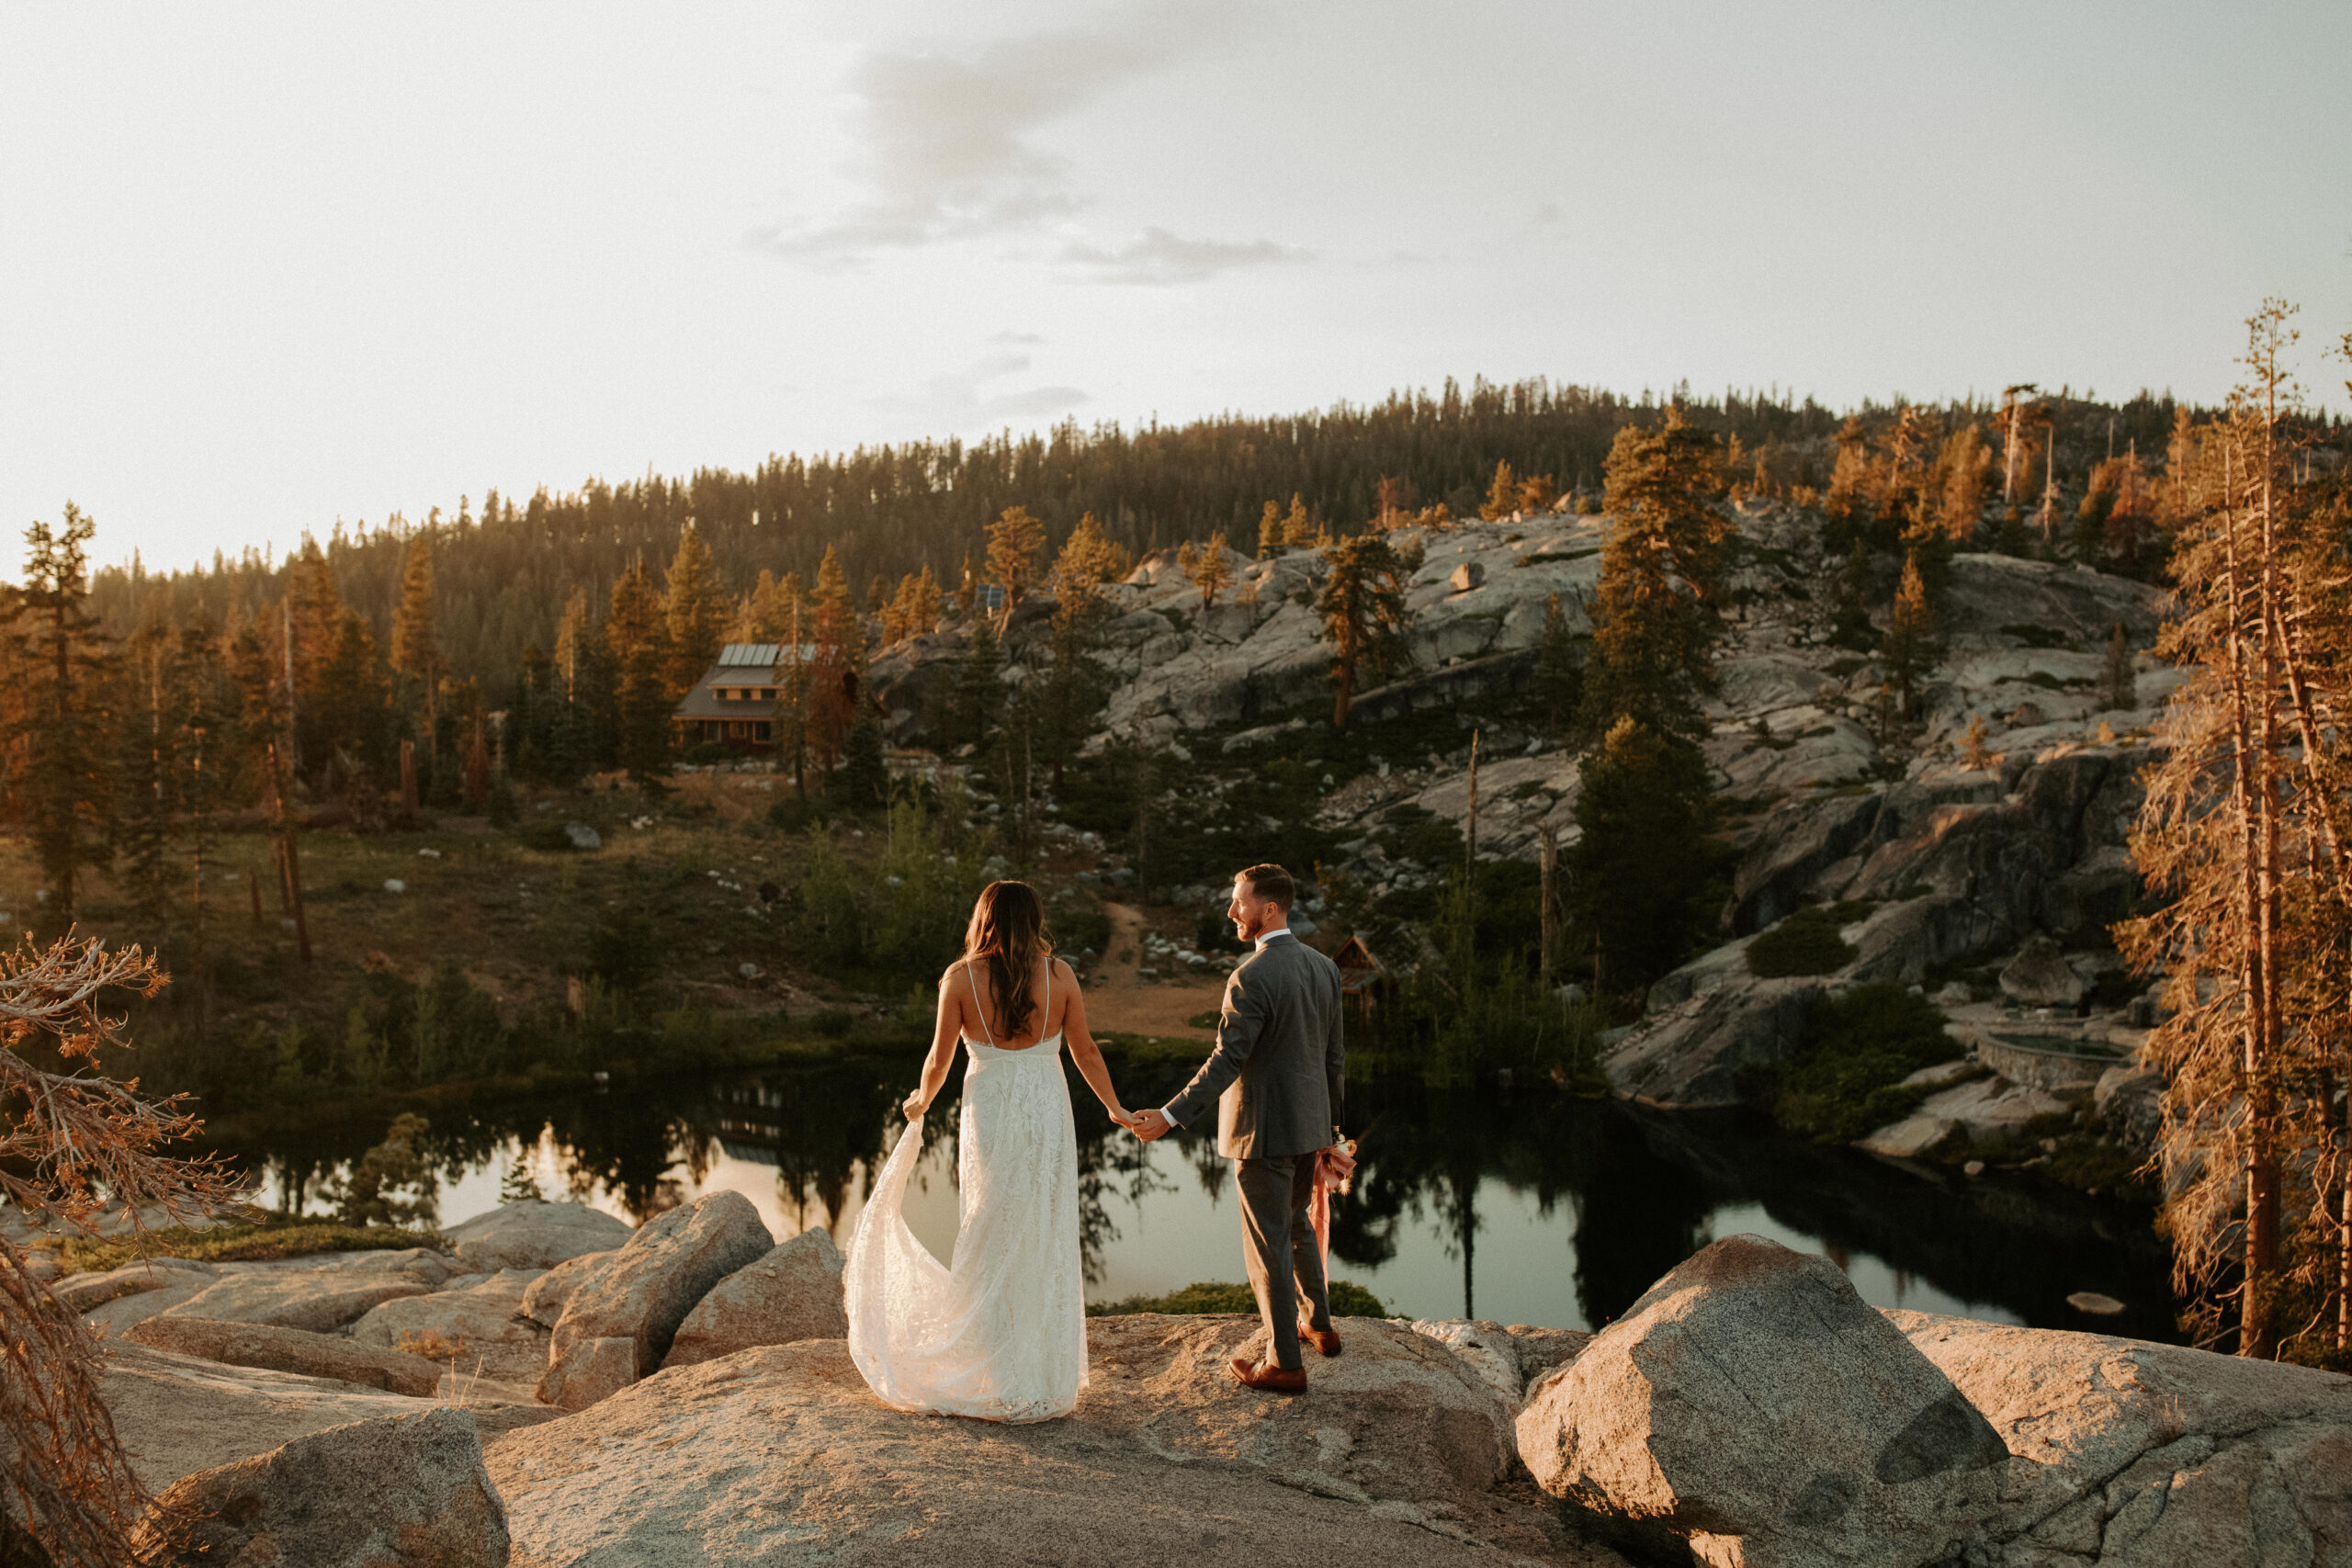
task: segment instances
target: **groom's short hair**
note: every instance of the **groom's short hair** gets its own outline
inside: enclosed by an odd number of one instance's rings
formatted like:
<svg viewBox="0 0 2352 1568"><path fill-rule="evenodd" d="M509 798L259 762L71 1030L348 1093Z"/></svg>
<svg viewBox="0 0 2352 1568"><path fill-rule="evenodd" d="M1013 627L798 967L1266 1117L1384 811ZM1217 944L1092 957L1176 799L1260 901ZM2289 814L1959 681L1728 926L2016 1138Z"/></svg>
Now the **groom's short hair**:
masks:
<svg viewBox="0 0 2352 1568"><path fill-rule="evenodd" d="M1273 902L1286 913L1292 906L1295 896L1295 883L1291 874L1282 866L1269 863L1251 867L1239 874L1240 878L1248 881L1257 899Z"/></svg>

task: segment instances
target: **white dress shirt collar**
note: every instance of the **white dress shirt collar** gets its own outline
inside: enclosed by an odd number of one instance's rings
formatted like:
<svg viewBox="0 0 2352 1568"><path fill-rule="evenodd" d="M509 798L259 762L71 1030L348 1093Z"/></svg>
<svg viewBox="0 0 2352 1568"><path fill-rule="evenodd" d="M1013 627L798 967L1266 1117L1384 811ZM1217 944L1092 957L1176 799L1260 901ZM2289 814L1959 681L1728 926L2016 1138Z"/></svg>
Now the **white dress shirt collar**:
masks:
<svg viewBox="0 0 2352 1568"><path fill-rule="evenodd" d="M1263 931L1255 939L1255 949L1261 950L1272 941L1277 938L1293 936L1286 925Z"/></svg>

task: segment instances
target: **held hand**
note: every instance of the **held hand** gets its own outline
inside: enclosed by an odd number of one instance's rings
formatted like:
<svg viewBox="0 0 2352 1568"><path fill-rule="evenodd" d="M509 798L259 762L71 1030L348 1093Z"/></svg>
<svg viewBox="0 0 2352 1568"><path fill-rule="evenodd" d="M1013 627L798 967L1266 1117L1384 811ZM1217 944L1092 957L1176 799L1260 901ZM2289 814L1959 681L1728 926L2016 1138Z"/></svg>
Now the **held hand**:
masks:
<svg viewBox="0 0 2352 1568"><path fill-rule="evenodd" d="M910 1094L902 1103L902 1111L910 1122L921 1118L927 1108L920 1089Z"/></svg>
<svg viewBox="0 0 2352 1568"><path fill-rule="evenodd" d="M1170 1131L1172 1125L1162 1111L1155 1109L1136 1113L1129 1129L1140 1139L1146 1142L1155 1141Z"/></svg>
<svg viewBox="0 0 2352 1568"><path fill-rule="evenodd" d="M1114 1103L1107 1108L1110 1118L1113 1122L1122 1127L1133 1131L1136 1120L1136 1114Z"/></svg>

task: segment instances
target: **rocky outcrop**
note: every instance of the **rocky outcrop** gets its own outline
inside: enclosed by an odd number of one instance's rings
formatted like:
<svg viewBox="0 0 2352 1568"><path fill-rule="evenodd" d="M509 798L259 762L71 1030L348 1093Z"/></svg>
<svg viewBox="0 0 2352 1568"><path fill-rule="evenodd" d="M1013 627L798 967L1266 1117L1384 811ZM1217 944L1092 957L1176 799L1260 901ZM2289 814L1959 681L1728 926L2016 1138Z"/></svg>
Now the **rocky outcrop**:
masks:
<svg viewBox="0 0 2352 1568"><path fill-rule="evenodd" d="M548 1402L576 1408L611 1393L624 1359L608 1341L625 1341L628 1376L641 1377L659 1368L686 1314L721 1280L766 1256L775 1245L752 1203L737 1192L721 1190L667 1212L641 1227L570 1294L552 1334L549 1368L540 1393Z"/></svg>
<svg viewBox="0 0 2352 1568"><path fill-rule="evenodd" d="M446 1350L456 1371L527 1388L547 1370L548 1331L521 1312L527 1288L544 1276L537 1270L506 1269L433 1294L396 1299L375 1307L350 1326L350 1338L363 1345L389 1348L437 1341L436 1355Z"/></svg>
<svg viewBox="0 0 2352 1568"><path fill-rule="evenodd" d="M1728 917L1736 930L1765 926L1803 903L1854 901L1871 911L1846 933L1855 955L1837 972L1802 980L1761 981L1746 973L1744 937L1703 954L1653 987L1644 1019L1603 1057L1603 1068L1618 1093L1657 1105L1693 1108L1734 1103L1741 1067L1780 1059L1801 1046L1803 1007L1794 995L1882 981L1917 986L1939 964L2029 943L2003 977L2004 990L2022 1006L2074 1008L2090 989L2050 941L2128 908L2138 884L2117 847L2136 804L2145 748L2101 747L2049 754L2018 769L2006 794L1990 772L1962 773L1892 785L1872 795L1827 796L1781 807L1767 817L1736 873Z"/></svg>
<svg viewBox="0 0 2352 1568"><path fill-rule="evenodd" d="M1991 1530L2007 1562L2187 1565L2341 1564L2352 1562L2352 1379L2313 1370L2101 1336L2026 1328L1899 1311L1886 1314L1994 1426L2008 1451Z"/></svg>
<svg viewBox="0 0 2352 1568"><path fill-rule="evenodd" d="M1343 1318L1344 1355L1309 1367L1310 1392L1289 1400L1239 1391L1224 1367L1231 1355L1263 1350L1263 1331L1252 1317L1142 1317L1091 1320L1091 1383L1072 1417L1024 1427L906 1416L873 1400L840 1340L815 1340L751 1350L662 1373L578 1415L490 1445L487 1463L508 1506L518 1560L547 1567L605 1562L727 1563L803 1558L911 1564L1033 1562L1071 1541L1091 1560L1190 1568L1206 1553L1245 1553L1259 1562L1437 1565L1511 1561L1611 1562L1577 1549L1535 1496L1502 1483L1512 1457L1504 1404L1449 1350L1396 1324Z"/></svg>
<svg viewBox="0 0 2352 1568"><path fill-rule="evenodd" d="M571 1296L608 1264L616 1255L615 1251L580 1255L550 1268L528 1284L522 1296L519 1308L522 1314L548 1329L552 1329L561 1317Z"/></svg>
<svg viewBox="0 0 2352 1568"><path fill-rule="evenodd" d="M2101 1125L2125 1147L2145 1154L2154 1152L2162 1128L2163 1075L2154 1068L2128 1063L2108 1068L2095 1083L2092 1111Z"/></svg>
<svg viewBox="0 0 2352 1568"><path fill-rule="evenodd" d="M2089 989L2082 979L2065 961L2055 943L2043 940L2030 942L2002 968L1997 980L2002 993L2023 1008L2073 1009Z"/></svg>
<svg viewBox="0 0 2352 1568"><path fill-rule="evenodd" d="M447 1232L457 1256L478 1271L491 1273L511 1269L547 1269L580 1256L618 1248L628 1240L632 1229L627 1223L582 1204L526 1201L505 1205L449 1228Z"/></svg>
<svg viewBox="0 0 2352 1568"><path fill-rule="evenodd" d="M1981 1540L1996 1513L2004 1444L1966 1397L1883 1315L1864 1304L1837 1266L1752 1235L1719 1240L1666 1276L1565 1369L1540 1383L1516 1423L1521 1454L1540 1486L1576 1504L1646 1550L1752 1568L1819 1562L1905 1568L1954 1557Z"/></svg>
<svg viewBox="0 0 2352 1568"><path fill-rule="evenodd" d="M1503 1399L1514 1415L1523 1405L1526 1391L1532 1382L1575 1359L1594 1337L1588 1333L1521 1325L1504 1325L1490 1320L1416 1320L1410 1327L1451 1350Z"/></svg>
<svg viewBox="0 0 2352 1568"><path fill-rule="evenodd" d="M285 1371L340 1381L417 1397L431 1397L437 1392L442 1370L430 1360L342 1337L286 1327L162 1315L132 1326L125 1337L135 1343L230 1365Z"/></svg>
<svg viewBox="0 0 2352 1568"><path fill-rule="evenodd" d="M665 1368L690 1365L759 1346L785 1344L805 1339L846 1337L848 1330L844 1297L842 1256L825 1229L819 1227L803 1232L773 1248L765 1257L729 1276L701 1299L682 1324L663 1362Z"/></svg>
<svg viewBox="0 0 2352 1568"><path fill-rule="evenodd" d="M375 1418L304 1435L270 1452L188 1475L164 1491L141 1531L141 1561L157 1564L299 1564L310 1568L505 1568L511 1549L504 1510L485 1470L473 1418L461 1411L436 1407L420 1414Z"/></svg>
<svg viewBox="0 0 2352 1568"><path fill-rule="evenodd" d="M155 1315L267 1325L325 1333L349 1324L386 1301L425 1293L434 1287L408 1274L390 1269L349 1270L300 1269L254 1270L223 1275L210 1285Z"/></svg>
<svg viewBox="0 0 2352 1568"><path fill-rule="evenodd" d="M388 1393L344 1381L230 1365L129 1342L108 1342L100 1391L140 1482L153 1492L187 1474L271 1450L303 1434L378 1416L416 1414L435 1407L435 1401ZM542 1405L475 1396L467 1406L485 1436L560 1415Z"/></svg>
<svg viewBox="0 0 2352 1568"><path fill-rule="evenodd" d="M1724 1106L1739 1103L1742 1069L1781 1061L1801 1043L1805 1009L1825 988L1820 981L1805 977L1760 979L1747 972L1744 949L1732 947L1700 962L1715 965L1702 985L1679 971L1658 984L1684 993L1681 1000L1654 1007L1636 1030L1608 1051L1601 1066L1619 1094L1645 1103L1680 1107Z"/></svg>

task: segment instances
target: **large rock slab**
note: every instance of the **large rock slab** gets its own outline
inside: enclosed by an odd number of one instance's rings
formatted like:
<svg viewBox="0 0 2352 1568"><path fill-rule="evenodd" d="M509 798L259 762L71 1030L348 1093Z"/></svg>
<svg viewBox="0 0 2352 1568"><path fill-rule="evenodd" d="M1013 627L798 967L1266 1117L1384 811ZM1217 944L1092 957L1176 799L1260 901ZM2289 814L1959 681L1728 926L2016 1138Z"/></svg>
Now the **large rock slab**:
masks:
<svg viewBox="0 0 2352 1568"><path fill-rule="evenodd" d="M1716 1242L1666 1276L1564 1370L1538 1384L1516 1424L1521 1455L1540 1486L1581 1506L1645 1548L1744 1568L1837 1563L1861 1568L1917 1568L1980 1545L1996 1514L1998 1482L2008 1450L1974 1406L1888 1320L1864 1303L1835 1264L1744 1235Z"/></svg>
<svg viewBox="0 0 2352 1568"><path fill-rule="evenodd" d="M490 1444L487 1465L507 1505L519 1562L541 1568L611 1563L684 1565L805 1561L973 1565L1114 1562L1136 1568L1189 1568L1221 1553L1266 1563L1347 1562L1371 1568L1509 1562L1614 1564L1613 1554L1578 1547L1525 1483L1488 1490L1509 1460L1502 1404L1450 1352L1393 1324L1342 1319L1346 1354L1309 1367L1310 1393L1295 1398L1253 1394L1232 1383L1224 1360L1263 1341L1253 1319L1129 1317L1090 1322L1091 1383L1070 1418L1020 1427L904 1415L879 1404L837 1339L767 1347L662 1372L580 1414Z"/></svg>
<svg viewBox="0 0 2352 1568"><path fill-rule="evenodd" d="M426 1293L432 1288L409 1273L389 1269L272 1269L226 1274L200 1292L155 1315L263 1324L324 1333L344 1326L386 1301Z"/></svg>
<svg viewBox="0 0 2352 1568"><path fill-rule="evenodd" d="M567 1260L548 1269L526 1287L520 1304L521 1314L550 1331L560 1320L571 1296L609 1264L618 1249L612 1252L586 1254Z"/></svg>
<svg viewBox="0 0 2352 1568"><path fill-rule="evenodd" d="M431 1402L339 1382L285 1372L236 1367L125 1341L110 1340L100 1390L137 1475L151 1491L159 1491L185 1475L271 1450L306 1433L384 1415L415 1414L431 1407Z"/></svg>
<svg viewBox="0 0 2352 1568"><path fill-rule="evenodd" d="M705 1295L683 1322L662 1365L669 1367L689 1365L758 1346L785 1344L805 1339L845 1337L848 1332L843 1287L843 1258L826 1230L813 1227L775 1247L763 1258L728 1277Z"/></svg>
<svg viewBox="0 0 2352 1568"><path fill-rule="evenodd" d="M2319 1371L2098 1335L2035 1329L1897 1311L1884 1314L1973 1402L2001 1435L2011 1455L2004 1470L1996 1535L2007 1541L2007 1561L2266 1568L2272 1563L2352 1564L2352 1379Z"/></svg>
<svg viewBox="0 0 2352 1568"><path fill-rule="evenodd" d="M431 1397L437 1392L442 1370L430 1360L342 1337L271 1325L164 1315L130 1328L125 1337L136 1343L231 1365L293 1372L341 1381L417 1397Z"/></svg>
<svg viewBox="0 0 2352 1568"><path fill-rule="evenodd" d="M229 1365L125 1341L109 1341L100 1391L140 1481L151 1491L159 1491L185 1475L275 1449L306 1433L382 1416L411 1415L434 1408L433 1401L383 1392L343 1381ZM476 1395L468 1407L486 1436L555 1416L559 1411Z"/></svg>
<svg viewBox="0 0 2352 1568"><path fill-rule="evenodd" d="M632 1229L626 1222L580 1203L528 1201L504 1205L446 1230L458 1258L484 1273L510 1269L546 1269L582 1255L616 1249L628 1242Z"/></svg>
<svg viewBox="0 0 2352 1568"><path fill-rule="evenodd" d="M219 1270L212 1265L187 1259L164 1258L145 1260L106 1271L71 1275L54 1281L51 1290L57 1300L73 1311L86 1314L117 1300L177 1287L198 1291L217 1280Z"/></svg>
<svg viewBox="0 0 2352 1568"><path fill-rule="evenodd" d="M511 1547L503 1506L483 1466L475 1422L463 1411L436 1407L420 1414L376 1418L299 1437L276 1450L187 1476L164 1492L139 1534L145 1562L160 1565L300 1564L304 1568L506 1568Z"/></svg>
<svg viewBox="0 0 2352 1568"><path fill-rule="evenodd" d="M363 1345L390 1348L430 1344L437 1337L436 1357L444 1348L455 1352L449 1361L459 1372L526 1386L534 1384L547 1369L548 1332L520 1311L528 1288L544 1276L539 1270L506 1269L438 1292L389 1301L370 1310L349 1328L350 1338Z"/></svg>
<svg viewBox="0 0 2352 1568"><path fill-rule="evenodd" d="M1747 1066L1778 1063L1800 1046L1806 1005L1825 988L1820 980L1808 977L1759 979L1746 972L1744 943L1698 960L1694 965L1714 964L1723 971L1717 982L1667 1007L1657 1008L1602 1056L1601 1066L1616 1093L1645 1103L1679 1108L1721 1107L1740 1104L1739 1071ZM1680 972L1661 979L1652 997L1668 994L1680 983Z"/></svg>
<svg viewBox="0 0 2352 1568"><path fill-rule="evenodd" d="M596 1340L627 1339L632 1344L635 1375L641 1377L659 1368L684 1318L707 1292L729 1275L768 1255L775 1244L748 1198L721 1190L665 1213L640 1228L571 1293L553 1331L546 1400L578 1406L585 1386L566 1376L565 1359ZM600 1363L611 1353L597 1351Z"/></svg>

